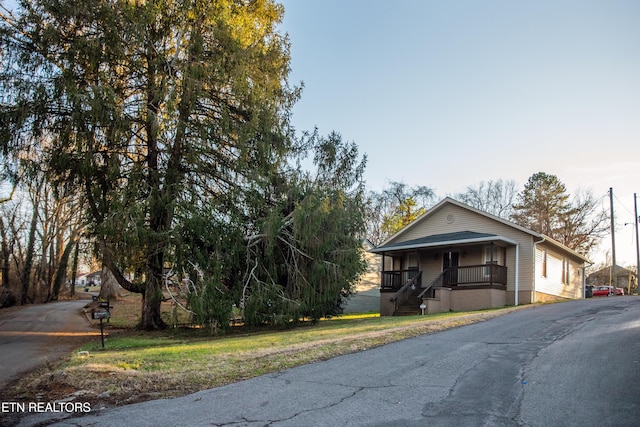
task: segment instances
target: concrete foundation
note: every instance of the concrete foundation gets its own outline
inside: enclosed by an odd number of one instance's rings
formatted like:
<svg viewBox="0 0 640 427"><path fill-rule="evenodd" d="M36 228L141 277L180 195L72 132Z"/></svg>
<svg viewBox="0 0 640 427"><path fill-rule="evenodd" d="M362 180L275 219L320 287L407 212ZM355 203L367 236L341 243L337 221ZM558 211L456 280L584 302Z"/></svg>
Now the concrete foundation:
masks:
<svg viewBox="0 0 640 427"><path fill-rule="evenodd" d="M489 288L480 289L476 288L470 289L466 289L461 287L456 289L444 288L435 288L435 298L425 298L423 301L427 307L426 313L433 313L453 311L470 311L483 309L504 307L507 302L506 290Z"/></svg>

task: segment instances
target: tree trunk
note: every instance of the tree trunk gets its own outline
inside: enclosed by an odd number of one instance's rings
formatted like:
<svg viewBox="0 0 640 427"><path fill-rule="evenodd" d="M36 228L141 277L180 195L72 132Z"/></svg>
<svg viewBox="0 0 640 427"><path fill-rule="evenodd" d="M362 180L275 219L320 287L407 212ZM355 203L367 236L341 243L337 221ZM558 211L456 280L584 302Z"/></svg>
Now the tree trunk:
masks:
<svg viewBox="0 0 640 427"><path fill-rule="evenodd" d="M141 320L139 325L140 329L147 330L154 330L166 328L166 324L161 317L162 287L162 278L151 274L146 283L145 291L143 295L142 312Z"/></svg>
<svg viewBox="0 0 640 427"><path fill-rule="evenodd" d="M9 245L5 227L4 224L4 220L0 217L0 230L1 242L2 264L0 268L0 274L2 278L2 282L1 286L4 288L9 288L9 280L10 256Z"/></svg>
<svg viewBox="0 0 640 427"><path fill-rule="evenodd" d="M101 286L99 296L100 300L117 300L120 296L118 290L118 285L117 281L114 276L106 266L102 267L101 280Z"/></svg>
<svg viewBox="0 0 640 427"><path fill-rule="evenodd" d="M79 253L79 244L78 242L75 246L74 256L73 261L71 277L70 291L70 295L72 298L75 297L75 290L77 274L78 263Z"/></svg>
<svg viewBox="0 0 640 427"><path fill-rule="evenodd" d="M37 211L34 209L30 226L24 266L20 277L21 285L21 295L20 302L22 306L28 302L28 295L30 284L31 273L35 248L35 240L37 220Z"/></svg>
<svg viewBox="0 0 640 427"><path fill-rule="evenodd" d="M70 255L72 250L75 246L77 242L77 240L74 235L72 235L63 252L54 278L51 291L48 300L52 301L58 300L60 289L62 285L66 279L67 275L67 269Z"/></svg>

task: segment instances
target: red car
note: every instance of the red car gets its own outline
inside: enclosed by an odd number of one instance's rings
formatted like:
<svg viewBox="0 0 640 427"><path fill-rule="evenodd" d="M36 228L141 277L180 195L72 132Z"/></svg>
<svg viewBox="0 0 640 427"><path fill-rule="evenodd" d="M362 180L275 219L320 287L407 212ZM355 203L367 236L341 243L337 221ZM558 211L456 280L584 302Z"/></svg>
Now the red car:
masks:
<svg viewBox="0 0 640 427"><path fill-rule="evenodd" d="M610 286L598 286L594 287L592 292L594 297L599 296L608 296L612 295L612 290L608 287Z"/></svg>
<svg viewBox="0 0 640 427"><path fill-rule="evenodd" d="M614 290L612 286L597 286L593 288L593 296L610 296L614 295ZM621 288L616 288L616 295L624 295L623 289Z"/></svg>

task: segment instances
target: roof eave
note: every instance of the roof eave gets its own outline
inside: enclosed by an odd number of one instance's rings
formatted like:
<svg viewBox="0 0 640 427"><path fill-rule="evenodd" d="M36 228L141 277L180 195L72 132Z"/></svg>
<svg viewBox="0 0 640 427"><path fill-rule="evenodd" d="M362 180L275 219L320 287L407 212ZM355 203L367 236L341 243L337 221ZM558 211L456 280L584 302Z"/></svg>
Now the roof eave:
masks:
<svg viewBox="0 0 640 427"><path fill-rule="evenodd" d="M550 237L545 235L540 235L545 238L545 242L552 244L552 245L557 247L583 260L584 262L593 264L591 260L585 256L566 246L554 239Z"/></svg>
<svg viewBox="0 0 640 427"><path fill-rule="evenodd" d="M511 245L517 245L517 242L511 239L501 236L494 236L488 237L444 241L427 243L418 243L410 245L397 245L370 249L369 252L374 253L380 253L398 251L412 249L420 249L447 246L464 245L468 244L483 243L498 241L502 241Z"/></svg>

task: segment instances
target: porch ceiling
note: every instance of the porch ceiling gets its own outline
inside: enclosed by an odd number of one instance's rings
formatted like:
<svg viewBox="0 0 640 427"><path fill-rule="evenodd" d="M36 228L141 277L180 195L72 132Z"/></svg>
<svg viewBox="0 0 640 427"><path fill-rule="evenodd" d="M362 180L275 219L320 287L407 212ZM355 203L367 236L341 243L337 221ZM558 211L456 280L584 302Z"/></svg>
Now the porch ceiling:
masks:
<svg viewBox="0 0 640 427"><path fill-rule="evenodd" d="M501 242L509 246L517 245L517 242L503 236L485 233L481 233L469 231L458 232L432 235L397 243L393 243L368 250L369 252L376 253L381 253L413 249L430 248L443 247L457 245L478 244L496 242Z"/></svg>

